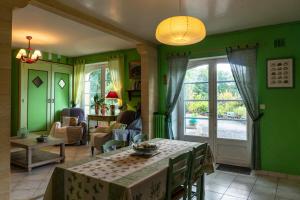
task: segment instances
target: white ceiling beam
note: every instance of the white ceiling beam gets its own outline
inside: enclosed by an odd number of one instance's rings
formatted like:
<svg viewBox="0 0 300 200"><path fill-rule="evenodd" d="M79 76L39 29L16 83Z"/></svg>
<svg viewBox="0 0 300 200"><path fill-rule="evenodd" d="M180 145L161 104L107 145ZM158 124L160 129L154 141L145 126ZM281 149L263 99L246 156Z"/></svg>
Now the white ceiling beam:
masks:
<svg viewBox="0 0 300 200"><path fill-rule="evenodd" d="M133 43L138 44L147 44L151 46L156 46L154 43L144 39L136 35L119 28L115 26L90 15L84 13L76 9L70 7L56 0L30 0L30 4L40 8L56 14L74 21L93 28L112 35L114 36Z"/></svg>

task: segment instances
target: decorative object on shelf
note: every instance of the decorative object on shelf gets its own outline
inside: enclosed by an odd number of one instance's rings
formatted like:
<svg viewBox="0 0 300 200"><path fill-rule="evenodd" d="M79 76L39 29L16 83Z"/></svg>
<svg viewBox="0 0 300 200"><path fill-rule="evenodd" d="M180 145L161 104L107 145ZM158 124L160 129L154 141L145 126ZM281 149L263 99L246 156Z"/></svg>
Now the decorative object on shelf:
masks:
<svg viewBox="0 0 300 200"><path fill-rule="evenodd" d="M189 45L200 42L201 41L205 38L206 34L206 29L204 23L199 19L191 16L183 15L181 14L180 16L176 16L170 17L160 22L156 29L156 33L155 35L157 40L162 43L169 45L178 46ZM182 13L181 10L181 0L179 0L179 12Z"/></svg>
<svg viewBox="0 0 300 200"><path fill-rule="evenodd" d="M44 135L42 135L36 138L37 142L42 143L49 141L48 140L48 136Z"/></svg>
<svg viewBox="0 0 300 200"><path fill-rule="evenodd" d="M294 76L293 63L293 59L291 58L286 58L284 59L269 59L267 62L267 87L270 88L290 88L294 87Z"/></svg>
<svg viewBox="0 0 300 200"><path fill-rule="evenodd" d="M29 134L29 130L26 128L20 128L17 133L17 136L20 138L26 138Z"/></svg>
<svg viewBox="0 0 300 200"><path fill-rule="evenodd" d="M111 91L107 94L106 99L110 99L113 100L113 104L110 105L110 113L111 115L115 115L115 100L118 99L118 95L117 92L113 91Z"/></svg>
<svg viewBox="0 0 300 200"><path fill-rule="evenodd" d="M42 55L40 50L35 50L32 48L30 43L32 38L31 36L26 36L26 38L28 41L28 45L27 49L20 49L16 57L16 58L21 60L21 62L31 64L37 62Z"/></svg>
<svg viewBox="0 0 300 200"><path fill-rule="evenodd" d="M133 61L129 63L129 79L141 79L141 61Z"/></svg>
<svg viewBox="0 0 300 200"><path fill-rule="evenodd" d="M99 109L101 109L101 114L104 115L105 115L107 110L108 110L108 108L105 103L105 98L100 98L98 94L97 93L94 97L94 104L91 106L95 108L95 114L98 115L99 115Z"/></svg>

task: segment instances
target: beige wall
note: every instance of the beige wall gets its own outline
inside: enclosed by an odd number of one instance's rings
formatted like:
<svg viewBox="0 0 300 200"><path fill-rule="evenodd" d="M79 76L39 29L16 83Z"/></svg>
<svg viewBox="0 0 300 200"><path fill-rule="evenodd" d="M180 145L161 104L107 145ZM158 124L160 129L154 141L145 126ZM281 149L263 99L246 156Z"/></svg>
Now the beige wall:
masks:
<svg viewBox="0 0 300 200"><path fill-rule="evenodd" d="M157 101L158 97L157 78L158 77L157 70L157 51L154 47L142 44L137 45L137 49L141 57L141 99L142 119L143 133L148 135L149 138L153 138L155 136L154 134L153 113L157 111Z"/></svg>
<svg viewBox="0 0 300 200"><path fill-rule="evenodd" d="M10 145L9 141L10 131L10 108L11 104L10 93L10 84L11 62L11 31L12 15L12 11L9 4L3 4L1 0L0 7L0 44L0 128L0 142L1 140L0 151L0 195L1 199L9 199L9 190L10 180Z"/></svg>
<svg viewBox="0 0 300 200"><path fill-rule="evenodd" d="M22 7L26 5L28 1L22 0L1 0L0 3L0 61L0 128L0 142L1 140L0 149L0 200L8 200L10 191L10 141L9 143L10 135L10 124L11 102L10 88L11 82L11 75L10 77L11 69L11 51L12 15L12 11L14 7Z"/></svg>

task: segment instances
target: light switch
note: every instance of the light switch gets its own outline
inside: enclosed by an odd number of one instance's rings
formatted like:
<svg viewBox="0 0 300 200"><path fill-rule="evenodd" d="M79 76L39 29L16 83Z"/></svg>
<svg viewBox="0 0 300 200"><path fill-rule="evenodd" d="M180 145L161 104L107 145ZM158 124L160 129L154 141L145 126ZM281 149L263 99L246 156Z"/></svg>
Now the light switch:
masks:
<svg viewBox="0 0 300 200"><path fill-rule="evenodd" d="M264 104L260 104L260 108L261 110L265 110L266 109L266 105Z"/></svg>

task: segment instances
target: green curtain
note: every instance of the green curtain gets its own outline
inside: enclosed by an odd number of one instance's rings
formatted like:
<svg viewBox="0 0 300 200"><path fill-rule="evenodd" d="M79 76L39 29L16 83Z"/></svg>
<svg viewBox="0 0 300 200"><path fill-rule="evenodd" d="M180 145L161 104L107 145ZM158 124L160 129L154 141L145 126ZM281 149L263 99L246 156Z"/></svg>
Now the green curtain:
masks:
<svg viewBox="0 0 300 200"><path fill-rule="evenodd" d="M108 66L111 77L111 78L115 92L117 92L119 99L118 105L122 105L123 95L122 96L123 91L124 75L124 56L116 56L118 57L109 58L108 61Z"/></svg>
<svg viewBox="0 0 300 200"><path fill-rule="evenodd" d="M85 60L77 58L74 63L74 83L73 96L73 100L76 106L79 107L81 106L82 94L84 84L84 80L85 64Z"/></svg>
<svg viewBox="0 0 300 200"><path fill-rule="evenodd" d="M170 139L174 139L174 136L172 128L172 120L171 116L179 97L183 84L188 64L188 57L187 55L183 55L181 56L175 56L169 57L168 62L169 67L168 74L167 94L166 109L166 128L169 140Z"/></svg>
<svg viewBox="0 0 300 200"><path fill-rule="evenodd" d="M233 50L229 48L227 50L227 54L228 60L231 66L231 70L238 89L240 93L249 115L253 122L252 133L252 168L257 169L261 169L260 148L260 119L263 115L263 113L260 113L259 106L258 97L257 78L256 67L257 69L256 62L256 54L257 50L256 48L242 49Z"/></svg>

